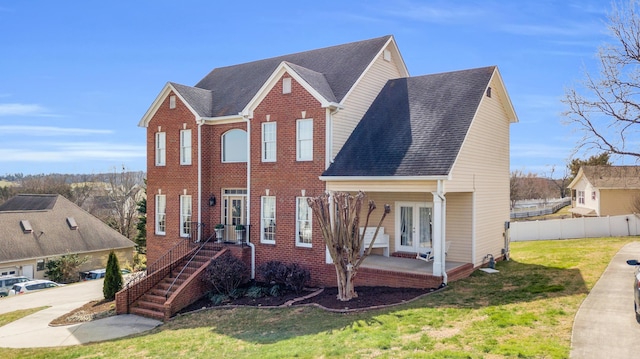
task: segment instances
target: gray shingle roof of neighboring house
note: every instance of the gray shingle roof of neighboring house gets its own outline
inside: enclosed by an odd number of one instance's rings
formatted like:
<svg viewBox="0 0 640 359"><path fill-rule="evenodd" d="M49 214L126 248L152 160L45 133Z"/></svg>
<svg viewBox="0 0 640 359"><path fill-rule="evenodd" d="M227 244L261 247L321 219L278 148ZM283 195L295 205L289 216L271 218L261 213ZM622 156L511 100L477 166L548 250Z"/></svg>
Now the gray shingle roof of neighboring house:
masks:
<svg viewBox="0 0 640 359"><path fill-rule="evenodd" d="M171 83L197 112L204 117L213 117L235 115L242 111L278 66L283 62L287 62L293 69L330 102L340 102L391 37L387 35L382 37L340 45L270 58L247 63L214 69L193 87L175 84Z"/></svg>
<svg viewBox="0 0 640 359"><path fill-rule="evenodd" d="M72 253L82 253L96 251L134 247L134 243L61 195L44 195L19 195L12 198L0 205L0 262L62 255ZM31 231L26 230L25 225L31 226ZM28 224L22 224L21 221L28 221ZM73 224L77 225L76 229L71 228Z"/></svg>
<svg viewBox="0 0 640 359"><path fill-rule="evenodd" d="M496 67L488 67L452 72L389 80L381 91L332 163L322 176L445 176L450 173L481 100L485 93Z"/></svg>
<svg viewBox="0 0 640 359"><path fill-rule="evenodd" d="M624 188L631 189L640 189L640 166L582 166L583 174L592 186L598 188L616 188L620 189Z"/></svg>

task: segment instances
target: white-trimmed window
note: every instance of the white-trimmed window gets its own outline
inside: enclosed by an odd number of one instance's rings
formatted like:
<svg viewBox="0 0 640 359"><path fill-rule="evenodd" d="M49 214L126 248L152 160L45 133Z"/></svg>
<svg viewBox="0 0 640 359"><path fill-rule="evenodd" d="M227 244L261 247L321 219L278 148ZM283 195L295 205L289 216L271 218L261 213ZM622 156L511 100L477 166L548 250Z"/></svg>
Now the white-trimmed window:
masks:
<svg viewBox="0 0 640 359"><path fill-rule="evenodd" d="M307 202L307 197L297 197L296 200L296 246L311 247L312 245L312 211Z"/></svg>
<svg viewBox="0 0 640 359"><path fill-rule="evenodd" d="M233 129L222 135L222 162L247 162L247 135L246 131L239 129Z"/></svg>
<svg viewBox="0 0 640 359"><path fill-rule="evenodd" d="M192 142L191 129L180 130L180 165L192 165Z"/></svg>
<svg viewBox="0 0 640 359"><path fill-rule="evenodd" d="M577 191L578 203L581 204L585 204L585 191Z"/></svg>
<svg viewBox="0 0 640 359"><path fill-rule="evenodd" d="M313 119L302 119L297 121L297 142L296 140L297 148L297 161L309 161L313 160Z"/></svg>
<svg viewBox="0 0 640 359"><path fill-rule="evenodd" d="M276 162L276 131L277 127L276 122L262 122L262 162Z"/></svg>
<svg viewBox="0 0 640 359"><path fill-rule="evenodd" d="M189 237L191 231L192 209L192 199L191 195L180 195L180 237Z"/></svg>
<svg viewBox="0 0 640 359"><path fill-rule="evenodd" d="M596 191L592 191L591 197L593 201L594 200L595 202L596 198Z"/></svg>
<svg viewBox="0 0 640 359"><path fill-rule="evenodd" d="M261 242L270 243L275 243L276 223L276 200L274 196L261 196L261 234L260 238Z"/></svg>
<svg viewBox="0 0 640 359"><path fill-rule="evenodd" d="M166 132L157 132L155 139L155 166L166 166Z"/></svg>
<svg viewBox="0 0 640 359"><path fill-rule="evenodd" d="M155 207L155 233L159 235L166 235L166 195L156 195L155 198L156 202Z"/></svg>

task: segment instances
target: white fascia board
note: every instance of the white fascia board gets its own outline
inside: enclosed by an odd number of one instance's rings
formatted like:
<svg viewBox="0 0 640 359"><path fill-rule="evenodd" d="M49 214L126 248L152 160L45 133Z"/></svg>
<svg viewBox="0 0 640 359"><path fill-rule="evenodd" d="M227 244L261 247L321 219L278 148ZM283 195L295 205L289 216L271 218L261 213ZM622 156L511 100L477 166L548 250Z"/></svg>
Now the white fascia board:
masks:
<svg viewBox="0 0 640 359"><path fill-rule="evenodd" d="M567 188L572 189L580 181L584 174L583 169L581 166L578 172L573 180L567 187Z"/></svg>
<svg viewBox="0 0 640 359"><path fill-rule="evenodd" d="M382 55L383 51L389 47L389 45L393 45L392 47L393 51L397 56L399 60L400 69L403 73L401 77L409 77L409 73L405 63L400 53L394 38L395 37L391 36L384 46L382 46L378 52L373 58L372 60L354 83L342 100L341 103L342 105L352 92L362 80L369 71L376 61Z"/></svg>
<svg viewBox="0 0 640 359"><path fill-rule="evenodd" d="M181 95L168 81L147 111L138 124L139 127L148 127L149 123L165 99L172 91L189 110L197 120L200 116Z"/></svg>
<svg viewBox="0 0 640 359"><path fill-rule="evenodd" d="M269 92L286 71L289 75L299 83L315 98L321 103L321 107L330 107L334 103L329 101L321 95L310 85L295 71L283 61L273 72L241 112L243 116L253 117L253 110L259 105Z"/></svg>
<svg viewBox="0 0 640 359"><path fill-rule="evenodd" d="M489 85L495 77L500 86L499 90L504 97L506 101L506 109L510 122L511 123L515 123L519 122L518 118L516 113L509 95L504 84L502 77L497 66L496 66L493 74L489 82Z"/></svg>
<svg viewBox="0 0 640 359"><path fill-rule="evenodd" d="M231 115L215 117L205 117L201 118L204 124L211 125L228 124L232 123L245 122L246 118L240 114L236 115Z"/></svg>
<svg viewBox="0 0 640 359"><path fill-rule="evenodd" d="M450 176L385 176L323 176L319 176L319 180L327 182L352 181L412 181L410 180L419 181L423 181L450 180Z"/></svg>

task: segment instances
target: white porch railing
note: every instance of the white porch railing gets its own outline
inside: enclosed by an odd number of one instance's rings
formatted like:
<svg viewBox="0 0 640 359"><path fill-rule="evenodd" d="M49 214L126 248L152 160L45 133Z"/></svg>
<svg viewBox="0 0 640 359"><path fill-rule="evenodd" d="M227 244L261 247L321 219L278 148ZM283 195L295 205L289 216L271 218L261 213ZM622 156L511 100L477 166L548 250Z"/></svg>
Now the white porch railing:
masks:
<svg viewBox="0 0 640 359"><path fill-rule="evenodd" d="M604 217L589 217L523 222L512 222L510 225L510 237L512 242L522 241L543 240L582 238L607 237L620 236L633 236L640 235L640 218L634 214Z"/></svg>

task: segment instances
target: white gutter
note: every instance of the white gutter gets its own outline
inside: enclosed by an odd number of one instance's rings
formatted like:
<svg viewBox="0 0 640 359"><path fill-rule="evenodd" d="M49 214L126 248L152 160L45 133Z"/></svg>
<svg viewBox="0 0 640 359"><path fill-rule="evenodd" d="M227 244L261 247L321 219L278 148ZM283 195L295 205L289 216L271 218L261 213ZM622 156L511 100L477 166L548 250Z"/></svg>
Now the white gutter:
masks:
<svg viewBox="0 0 640 359"><path fill-rule="evenodd" d="M418 180L439 181L452 179L448 176L319 176L319 180L329 182L334 181L338 182L339 181L397 181Z"/></svg>
<svg viewBox="0 0 640 359"><path fill-rule="evenodd" d="M203 122L201 119L197 121L198 129L198 160L197 158L198 164L198 196L197 200L198 206L198 241L202 240L202 179L202 151L201 144L202 146L201 134L201 130Z"/></svg>
<svg viewBox="0 0 640 359"><path fill-rule="evenodd" d="M246 221L249 225L251 222L251 217L250 213L251 205L251 133L250 120L247 116L245 119L247 124L247 180L246 178L247 185L246 208ZM247 235L246 238L247 244L251 249L251 279L255 279L255 245L250 242L250 235ZM252 229L249 227L249 231Z"/></svg>

